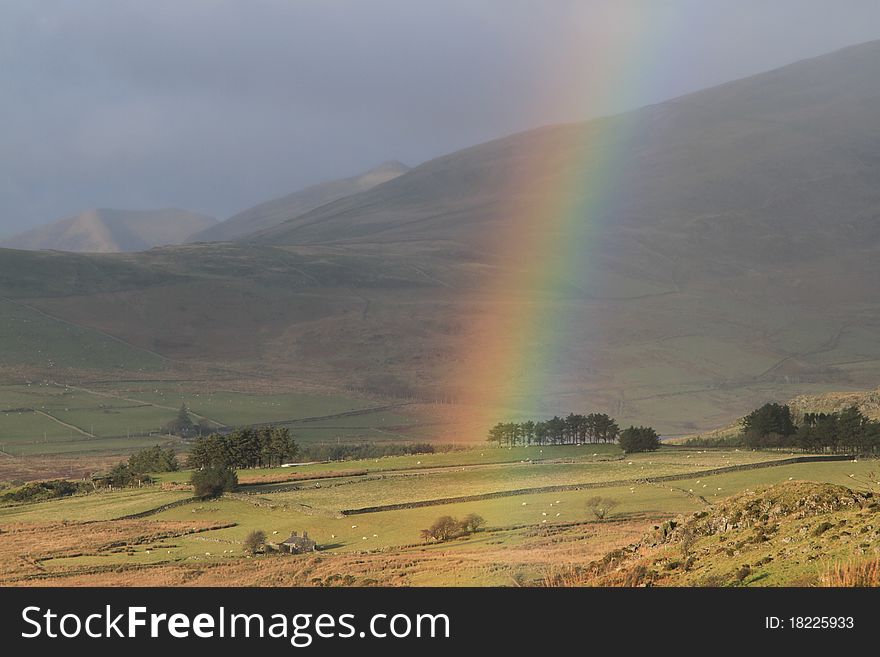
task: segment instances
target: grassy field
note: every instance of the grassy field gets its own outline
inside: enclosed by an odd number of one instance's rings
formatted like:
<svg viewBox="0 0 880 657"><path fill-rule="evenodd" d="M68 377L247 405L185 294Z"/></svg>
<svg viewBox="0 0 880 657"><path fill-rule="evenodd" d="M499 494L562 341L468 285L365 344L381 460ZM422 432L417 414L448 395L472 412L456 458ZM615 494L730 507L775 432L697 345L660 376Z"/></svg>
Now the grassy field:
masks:
<svg viewBox="0 0 880 657"><path fill-rule="evenodd" d="M378 441L410 440L409 430L419 421L404 414L405 406L391 407L366 399L318 393L263 394L259 393L205 390L198 382L175 382L169 381L121 382L89 385L68 385L45 383L24 383L0 385L0 451L16 456L94 452L124 452L171 440L161 428L173 418L184 403L195 419L207 421L210 427L228 427L264 423L274 423L289 427L301 443L369 440Z"/></svg>
<svg viewBox="0 0 880 657"><path fill-rule="evenodd" d="M73 324L44 313L24 303L0 298L0 342L3 346L0 356L0 365L23 364L39 367L62 368L76 368L107 372L156 372L167 368L167 362L161 356L126 343L95 330Z"/></svg>
<svg viewBox="0 0 880 657"><path fill-rule="evenodd" d="M58 500L53 500L31 504L23 504L0 507L0 523L7 523L38 520L43 521L51 520L76 522L83 521L111 520L153 509L162 505L191 497L191 493L184 491L172 491L162 490L157 487L112 491L103 491L87 495L80 495Z"/></svg>
<svg viewBox="0 0 880 657"><path fill-rule="evenodd" d="M106 491L47 502L0 506L0 527L7 528L36 527L40 523L69 522L73 532L80 523L108 523L130 528L140 538L113 542L115 546L37 555L41 574L10 575L6 582L109 583L123 581L113 571L124 566L137 583L182 583L313 584L317 583L448 584L483 584L542 583L561 567L585 567L607 551L636 540L655 525L675 516L708 510L737 494L750 492L763 485L808 481L837 483L861 490L870 490L878 462L869 460L801 463L727 472L710 476L692 475L710 469L776 461L790 454L665 448L654 454L622 455L615 446L468 449L438 454L316 464L241 473L243 477L338 474L335 478L245 486L236 494L218 499L187 501L191 493L173 484L187 480L188 472L159 475L162 483L139 489ZM293 530L307 531L323 548L318 557L247 557L241 543L252 530L265 531L269 541L280 541ZM441 515L463 517L474 512L487 520L484 531L446 543L424 543L419 533ZM585 501L595 495L615 501L612 512L604 521L598 521ZM430 505L345 515L343 509L427 501ZM152 527L178 527L186 530L144 540L143 533ZM157 510L131 526L125 515ZM473 501L448 502L444 499L466 495L488 495ZM300 560L308 560L308 577L297 567L285 572ZM545 486L574 486L558 492L541 491ZM651 481L662 476L674 476L673 481ZM441 564L459 564L452 571Z"/></svg>

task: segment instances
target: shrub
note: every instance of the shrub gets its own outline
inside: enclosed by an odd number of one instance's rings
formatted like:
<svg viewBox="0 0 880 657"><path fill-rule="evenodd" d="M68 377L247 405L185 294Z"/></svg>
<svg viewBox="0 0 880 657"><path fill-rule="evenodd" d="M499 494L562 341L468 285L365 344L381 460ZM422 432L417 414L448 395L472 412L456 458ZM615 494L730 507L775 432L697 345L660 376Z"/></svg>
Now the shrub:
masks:
<svg viewBox="0 0 880 657"><path fill-rule="evenodd" d="M25 484L17 489L6 492L0 497L3 501L12 502L32 502L60 498L88 491L90 486L83 482L73 482L66 480L49 480L51 481L34 482Z"/></svg>
<svg viewBox="0 0 880 657"><path fill-rule="evenodd" d="M229 468L221 467L208 467L193 472L190 481L193 487L196 496L202 498L208 498L217 497L221 495L225 492L234 490L238 484L238 480L235 471Z"/></svg>
<svg viewBox="0 0 880 657"><path fill-rule="evenodd" d="M822 534L835 526L831 522L824 521L814 528L812 535L814 536L818 536Z"/></svg>
<svg viewBox="0 0 880 657"><path fill-rule="evenodd" d="M244 549L253 555L263 550L266 542L266 535L264 531L260 530L256 530L249 533L244 540Z"/></svg>

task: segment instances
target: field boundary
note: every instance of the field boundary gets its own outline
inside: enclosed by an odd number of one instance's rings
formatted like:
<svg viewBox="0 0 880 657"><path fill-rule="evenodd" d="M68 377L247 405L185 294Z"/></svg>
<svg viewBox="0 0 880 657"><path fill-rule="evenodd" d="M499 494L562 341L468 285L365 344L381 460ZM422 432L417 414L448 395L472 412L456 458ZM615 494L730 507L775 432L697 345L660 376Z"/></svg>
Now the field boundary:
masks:
<svg viewBox="0 0 880 657"><path fill-rule="evenodd" d="M820 455L818 456L802 456L770 461L722 467L679 474L667 475L649 478L640 478L576 484L568 484L502 491L487 493L392 504L341 510L342 516L348 516L372 513L419 508L516 496L530 494L546 493L623 486L634 483L653 483L673 481L710 476L719 474L810 462L839 461L852 460L853 455Z"/></svg>
<svg viewBox="0 0 880 657"><path fill-rule="evenodd" d="M200 500L198 497L192 497L167 503L157 507L140 512L111 519L114 520L130 520L143 518L160 513L167 510L188 504Z"/></svg>

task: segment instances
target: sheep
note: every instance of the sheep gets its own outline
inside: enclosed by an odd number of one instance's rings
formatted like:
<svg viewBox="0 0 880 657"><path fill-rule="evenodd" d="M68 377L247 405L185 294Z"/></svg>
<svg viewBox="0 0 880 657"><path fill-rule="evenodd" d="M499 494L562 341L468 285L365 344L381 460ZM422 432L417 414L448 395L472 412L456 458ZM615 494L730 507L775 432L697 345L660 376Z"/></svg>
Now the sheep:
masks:
<svg viewBox="0 0 880 657"><path fill-rule="evenodd" d="M359 526L355 525L352 525L351 528L353 529L355 529Z"/></svg>
<svg viewBox="0 0 880 657"><path fill-rule="evenodd" d="M556 513L556 517L560 517L561 513Z"/></svg>

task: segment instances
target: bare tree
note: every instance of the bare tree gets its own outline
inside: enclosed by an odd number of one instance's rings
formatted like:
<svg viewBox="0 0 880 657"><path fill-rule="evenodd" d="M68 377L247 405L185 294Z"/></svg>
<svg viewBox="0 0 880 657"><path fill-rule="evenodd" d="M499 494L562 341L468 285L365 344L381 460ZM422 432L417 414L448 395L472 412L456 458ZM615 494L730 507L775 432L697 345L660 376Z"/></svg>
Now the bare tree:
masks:
<svg viewBox="0 0 880 657"><path fill-rule="evenodd" d="M597 496L594 496L587 499L586 504L588 510L592 512L596 519L603 520L614 508L618 506L619 502L615 499Z"/></svg>

